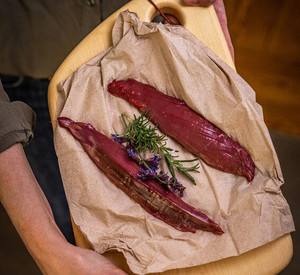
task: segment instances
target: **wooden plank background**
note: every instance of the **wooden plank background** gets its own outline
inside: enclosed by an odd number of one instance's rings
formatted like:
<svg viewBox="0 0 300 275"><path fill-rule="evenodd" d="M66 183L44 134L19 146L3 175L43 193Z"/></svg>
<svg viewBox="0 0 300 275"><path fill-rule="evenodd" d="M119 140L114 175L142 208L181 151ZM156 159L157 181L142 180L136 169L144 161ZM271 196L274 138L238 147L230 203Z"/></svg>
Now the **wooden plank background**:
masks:
<svg viewBox="0 0 300 275"><path fill-rule="evenodd" d="M235 49L236 67L241 76L253 87L257 94L257 100L263 107L265 120L270 130L276 131L297 136L300 136L300 86L299 82L300 76L300 19L299 15L300 7L300 1L288 0L224 0L227 12L228 22L229 28Z"/></svg>

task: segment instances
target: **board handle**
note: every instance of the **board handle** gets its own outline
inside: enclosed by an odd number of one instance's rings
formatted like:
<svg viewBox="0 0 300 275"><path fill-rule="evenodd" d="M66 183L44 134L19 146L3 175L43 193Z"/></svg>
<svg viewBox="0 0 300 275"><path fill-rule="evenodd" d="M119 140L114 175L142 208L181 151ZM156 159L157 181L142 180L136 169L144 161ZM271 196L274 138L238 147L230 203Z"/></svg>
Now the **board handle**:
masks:
<svg viewBox="0 0 300 275"><path fill-rule="evenodd" d="M113 26L117 18L122 11L128 10L137 14L141 21L146 22L150 22L158 14L154 6L148 0L132 0L115 12L98 26L80 42L70 54L66 58L52 77L48 90L48 105L53 128L56 127L57 110L58 84L70 75L82 65L113 44L111 35ZM196 7L186 6L182 4L182 0L153 0L156 5L164 12L173 15L180 21L181 25L187 29L213 51L231 67L235 68L234 64L221 27L213 6L207 7Z"/></svg>

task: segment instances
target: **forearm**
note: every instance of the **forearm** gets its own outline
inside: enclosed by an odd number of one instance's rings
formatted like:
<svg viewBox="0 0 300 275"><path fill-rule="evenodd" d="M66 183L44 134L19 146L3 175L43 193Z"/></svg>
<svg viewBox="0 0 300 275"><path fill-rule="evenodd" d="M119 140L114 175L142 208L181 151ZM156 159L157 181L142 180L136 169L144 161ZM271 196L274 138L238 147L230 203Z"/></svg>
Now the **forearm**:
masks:
<svg viewBox="0 0 300 275"><path fill-rule="evenodd" d="M11 147L0 154L0 199L3 205L11 219L15 227L25 244L27 248L39 266L42 271L43 269L42 262L46 261L55 261L58 251L57 247L61 247L68 244L64 237L55 223L53 215L50 207L34 176L28 163L22 147L19 143Z"/></svg>
<svg viewBox="0 0 300 275"><path fill-rule="evenodd" d="M26 158L21 144L15 144L0 154L0 199L15 227L29 251L41 270L44 274L67 275L73 275L77 274L84 275L124 275L125 273L112 264L109 260L94 251L81 248L72 245L68 243L60 231L55 222L51 209L45 196L38 184Z"/></svg>

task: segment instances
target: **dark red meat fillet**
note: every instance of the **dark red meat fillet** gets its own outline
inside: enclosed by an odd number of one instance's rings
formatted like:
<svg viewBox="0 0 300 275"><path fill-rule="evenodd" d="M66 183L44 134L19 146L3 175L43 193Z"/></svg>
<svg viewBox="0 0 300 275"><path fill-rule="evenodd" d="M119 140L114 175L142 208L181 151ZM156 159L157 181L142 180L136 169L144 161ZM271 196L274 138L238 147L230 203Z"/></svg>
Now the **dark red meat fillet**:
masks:
<svg viewBox="0 0 300 275"><path fill-rule="evenodd" d="M210 166L220 170L238 175L245 176L249 182L253 180L255 170L255 166L250 156L243 147L233 140L220 129L187 106L186 103L173 97L166 95L150 85L142 83L132 79L126 80L114 81L108 85L108 90L111 94L124 99L136 107L142 112L150 110L147 114L148 118L152 117L152 122L157 125L163 133L175 139L189 151L199 157Z"/></svg>
<svg viewBox="0 0 300 275"><path fill-rule="evenodd" d="M96 166L103 171L110 180L112 182L132 199L138 203L148 212L157 218L163 221L177 229L184 232L194 232L198 229L209 231L220 235L224 233L219 225L202 213L186 203L182 199L172 192L165 189L157 182L153 180L142 181L138 176L140 170L140 166L130 159L126 150L122 145L117 142L110 139L96 130L92 125L80 122L75 122L68 118L64 117L57 118L61 126L69 130L76 139L80 142L82 146Z"/></svg>

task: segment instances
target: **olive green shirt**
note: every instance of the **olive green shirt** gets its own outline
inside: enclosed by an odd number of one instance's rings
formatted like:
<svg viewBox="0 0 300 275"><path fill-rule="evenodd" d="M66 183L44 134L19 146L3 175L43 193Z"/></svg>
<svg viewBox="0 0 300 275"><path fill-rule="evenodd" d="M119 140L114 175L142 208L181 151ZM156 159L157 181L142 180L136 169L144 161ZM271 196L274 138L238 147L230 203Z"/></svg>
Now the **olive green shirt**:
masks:
<svg viewBox="0 0 300 275"><path fill-rule="evenodd" d="M24 76L36 78L47 78L51 77L62 62L66 57L79 42L102 21L129 1L127 0L27 0L0 0L0 73L5 75Z"/></svg>
<svg viewBox="0 0 300 275"><path fill-rule="evenodd" d="M11 146L16 143L22 143L24 146L28 144L33 137L33 130L35 127L36 116L33 110L29 106L22 102L18 101L10 102L8 96L4 91L0 80L0 152L1 152L7 149Z"/></svg>
<svg viewBox="0 0 300 275"><path fill-rule="evenodd" d="M21 76L36 78L50 78L62 62L66 57L79 42L102 21L129 1L127 0L74 0L0 0L0 74L6 75ZM0 153L16 143L21 143L26 146L33 137L33 130L35 126L36 116L34 112L29 106L22 102L10 102L8 97L4 91L0 80Z"/></svg>

